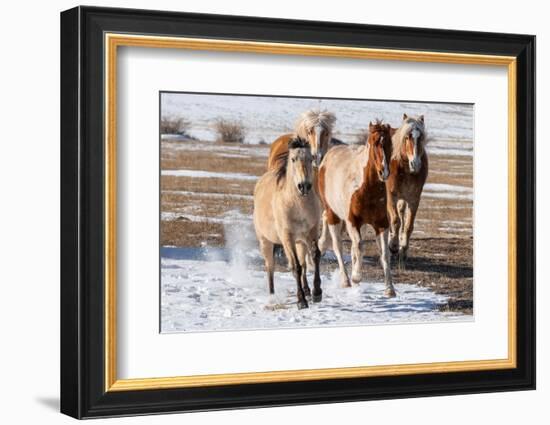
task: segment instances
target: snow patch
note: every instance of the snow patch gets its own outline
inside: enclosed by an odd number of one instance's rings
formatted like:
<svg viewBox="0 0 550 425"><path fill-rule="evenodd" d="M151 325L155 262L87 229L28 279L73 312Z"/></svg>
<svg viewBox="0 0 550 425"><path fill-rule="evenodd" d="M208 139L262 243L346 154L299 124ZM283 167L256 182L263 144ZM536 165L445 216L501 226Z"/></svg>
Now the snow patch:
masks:
<svg viewBox="0 0 550 425"><path fill-rule="evenodd" d="M239 180L254 181L258 179L258 176L255 176L243 173L218 172L198 170L189 170L185 169L173 170L168 170L164 169L161 172L161 176L187 177L206 178L217 178L235 180Z"/></svg>

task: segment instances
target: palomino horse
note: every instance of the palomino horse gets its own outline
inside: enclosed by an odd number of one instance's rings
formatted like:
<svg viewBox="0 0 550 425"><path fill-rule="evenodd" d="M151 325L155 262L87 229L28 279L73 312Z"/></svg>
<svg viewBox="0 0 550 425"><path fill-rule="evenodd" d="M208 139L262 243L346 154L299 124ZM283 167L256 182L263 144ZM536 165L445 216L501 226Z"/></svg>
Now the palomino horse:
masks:
<svg viewBox="0 0 550 425"><path fill-rule="evenodd" d="M336 118L334 114L329 111L313 110L304 111L300 116L295 126L295 134L299 137L309 142L314 159L314 165L318 167L324 155L327 151L332 142L332 134L333 128ZM268 160L268 169L272 169L277 168L279 159L284 157L284 153L288 151L288 143L295 136L292 134L285 134L276 139L270 146L270 152ZM334 144L339 144L335 138Z"/></svg>
<svg viewBox="0 0 550 425"><path fill-rule="evenodd" d="M341 286L346 287L351 286L342 257L342 243L341 239L342 225L344 222L352 243L352 283L360 284L363 255L361 251L361 227L366 224L371 225L375 231L380 251L380 259L384 272L387 296L395 296L389 261L388 236L389 225L386 208L386 192L385 181L389 175L388 159L391 155L391 128L378 120L375 124L369 123L369 135L367 143L361 146L337 146L330 149L323 160L319 172L319 191L325 210L323 217L323 233L319 242L319 247L324 251L328 239L326 230L327 224L333 244L333 249L338 261L340 270Z"/></svg>
<svg viewBox="0 0 550 425"><path fill-rule="evenodd" d="M321 302L322 295L320 274L319 270L320 252L317 246L321 208L320 200L313 187L315 180L312 164L313 160L309 144L297 136L289 142L287 151L281 155L277 169L267 171L256 184L254 192L254 225L268 275L269 293L274 294L274 244L282 245L290 267L294 274L297 285L297 304L299 309L309 307L306 298L310 293L306 275L306 254L314 259L314 284L312 302Z"/></svg>
<svg viewBox="0 0 550 425"><path fill-rule="evenodd" d="M392 137L392 157L390 165L390 176L386 182L387 194L387 206L390 222L389 248L392 253L399 254L399 263L402 264L406 260L410 237L414 227L414 222L424 184L428 175L428 156L425 149L426 139L426 134L423 114L416 118L404 114L402 126L396 130Z"/></svg>

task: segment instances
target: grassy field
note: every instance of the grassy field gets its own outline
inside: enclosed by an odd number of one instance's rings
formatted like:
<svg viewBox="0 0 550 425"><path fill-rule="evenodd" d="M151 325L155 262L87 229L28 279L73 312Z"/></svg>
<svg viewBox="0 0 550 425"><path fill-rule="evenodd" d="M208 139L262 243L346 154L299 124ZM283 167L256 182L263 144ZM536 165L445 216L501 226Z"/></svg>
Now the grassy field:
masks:
<svg viewBox="0 0 550 425"><path fill-rule="evenodd" d="M252 226L253 200L252 196L256 178L264 173L269 149L267 145L230 144L203 142L192 140L169 141L164 140L161 147L161 245L186 247L201 246L225 246L224 223L230 220L242 222L244 226ZM449 303L442 308L471 314L473 306L473 270L472 266L473 244L472 233L473 193L472 187L473 163L471 156L432 156L430 158L430 170L415 224L406 269L398 269L397 264L393 264L394 282L413 283L430 288L449 297ZM372 232L366 236L367 242L364 271L366 279L383 279L382 271L377 262L378 254ZM324 257L322 267L330 269L337 267L336 262ZM280 257L278 267L285 268L285 262ZM349 241L345 241L345 250L349 253Z"/></svg>

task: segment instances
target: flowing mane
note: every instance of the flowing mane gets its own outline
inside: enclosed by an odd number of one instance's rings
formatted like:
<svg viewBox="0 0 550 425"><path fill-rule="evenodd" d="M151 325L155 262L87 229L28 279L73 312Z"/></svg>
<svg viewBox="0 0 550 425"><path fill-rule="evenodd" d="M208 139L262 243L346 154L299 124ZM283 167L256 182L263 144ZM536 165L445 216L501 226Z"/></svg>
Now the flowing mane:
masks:
<svg viewBox="0 0 550 425"><path fill-rule="evenodd" d="M295 125L295 130L298 136L305 139L310 131L316 126L320 126L331 134L336 118L334 114L325 110L321 111L321 110L310 109L310 110L303 112L300 116Z"/></svg>
<svg viewBox="0 0 550 425"><path fill-rule="evenodd" d="M288 146L288 150L277 155L276 159L277 167L275 170L276 176L276 180L278 184L286 178L287 169L288 163L288 154L291 149L305 148L309 148L309 144L305 140L298 136L295 136L289 141Z"/></svg>
<svg viewBox="0 0 550 425"><path fill-rule="evenodd" d="M402 149L408 135L411 131L418 130L422 136L420 140L422 149L426 146L427 136L423 120L419 117L418 118L412 117L407 117L404 121L402 125L397 129L392 137L392 160L397 159L401 159Z"/></svg>

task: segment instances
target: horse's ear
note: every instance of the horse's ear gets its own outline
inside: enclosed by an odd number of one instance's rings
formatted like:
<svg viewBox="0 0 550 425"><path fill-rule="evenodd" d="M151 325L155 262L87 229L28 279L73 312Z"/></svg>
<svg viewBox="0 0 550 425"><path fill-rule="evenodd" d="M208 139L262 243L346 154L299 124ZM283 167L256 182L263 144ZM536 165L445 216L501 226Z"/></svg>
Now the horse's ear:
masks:
<svg viewBox="0 0 550 425"><path fill-rule="evenodd" d="M369 131L371 131L372 133L373 126L372 122L369 121Z"/></svg>
<svg viewBox="0 0 550 425"><path fill-rule="evenodd" d="M423 124L424 122L424 115L420 115L419 118L419 119Z"/></svg>
<svg viewBox="0 0 550 425"><path fill-rule="evenodd" d="M405 120L409 117L408 116L405 112L403 115L403 120Z"/></svg>

